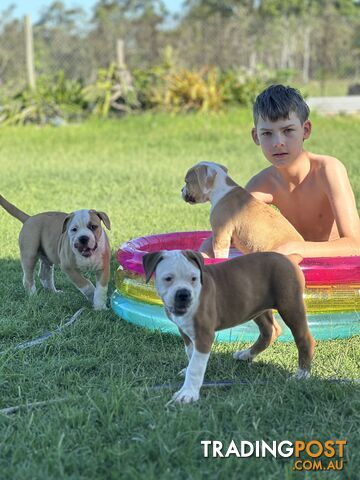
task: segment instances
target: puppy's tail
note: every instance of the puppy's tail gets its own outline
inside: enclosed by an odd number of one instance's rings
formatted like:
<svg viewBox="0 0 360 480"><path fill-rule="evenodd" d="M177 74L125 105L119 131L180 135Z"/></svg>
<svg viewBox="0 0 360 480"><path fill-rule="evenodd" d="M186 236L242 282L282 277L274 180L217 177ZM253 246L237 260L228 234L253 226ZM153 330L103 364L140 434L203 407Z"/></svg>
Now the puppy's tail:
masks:
<svg viewBox="0 0 360 480"><path fill-rule="evenodd" d="M0 205L11 215L19 220L23 223L30 217L29 215L19 209L15 206L9 202L1 195L0 196Z"/></svg>

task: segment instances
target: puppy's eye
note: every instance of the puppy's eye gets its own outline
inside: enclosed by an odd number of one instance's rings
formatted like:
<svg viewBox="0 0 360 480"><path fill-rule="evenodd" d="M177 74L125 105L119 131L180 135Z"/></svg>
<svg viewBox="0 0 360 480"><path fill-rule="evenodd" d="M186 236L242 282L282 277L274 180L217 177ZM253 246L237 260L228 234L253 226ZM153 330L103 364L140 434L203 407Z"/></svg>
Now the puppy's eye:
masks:
<svg viewBox="0 0 360 480"><path fill-rule="evenodd" d="M191 278L192 282L194 282L198 279L196 278L198 277L194 276Z"/></svg>
<svg viewBox="0 0 360 480"><path fill-rule="evenodd" d="M172 281L172 277L171 276L167 276L167 278L166 276L164 280L167 282L168 282Z"/></svg>
<svg viewBox="0 0 360 480"><path fill-rule="evenodd" d="M77 227L73 227L71 230L71 232L77 232Z"/></svg>
<svg viewBox="0 0 360 480"><path fill-rule="evenodd" d="M94 231L99 227L96 225L91 225L89 226L90 230Z"/></svg>

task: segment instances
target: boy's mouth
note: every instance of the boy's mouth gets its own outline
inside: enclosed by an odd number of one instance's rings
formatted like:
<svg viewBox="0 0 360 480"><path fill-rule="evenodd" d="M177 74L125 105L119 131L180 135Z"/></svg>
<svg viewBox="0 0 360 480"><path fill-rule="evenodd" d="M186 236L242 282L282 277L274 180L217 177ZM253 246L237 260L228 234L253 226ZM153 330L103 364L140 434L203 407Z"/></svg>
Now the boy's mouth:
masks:
<svg viewBox="0 0 360 480"><path fill-rule="evenodd" d="M287 152L283 152L281 153L274 153L273 156L279 158L283 157L289 154Z"/></svg>

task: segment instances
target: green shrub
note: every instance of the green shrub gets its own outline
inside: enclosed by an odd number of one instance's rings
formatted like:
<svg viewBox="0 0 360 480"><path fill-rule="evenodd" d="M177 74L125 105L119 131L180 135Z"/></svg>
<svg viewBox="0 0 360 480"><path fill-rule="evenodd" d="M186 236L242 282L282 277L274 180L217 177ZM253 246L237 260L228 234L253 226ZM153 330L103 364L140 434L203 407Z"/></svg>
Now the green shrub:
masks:
<svg viewBox="0 0 360 480"><path fill-rule="evenodd" d="M42 76L37 79L36 88L33 90L27 87L11 97L2 99L1 104L3 105L0 111L0 123L11 125L24 125L30 123L35 123L41 125L49 123L59 124L65 121L77 120L83 118L86 105L82 92L82 86L80 82L65 79L63 72L59 72L55 77Z"/></svg>
<svg viewBox="0 0 360 480"><path fill-rule="evenodd" d="M119 68L116 64L112 63L108 69L99 69L96 82L84 88L82 92L86 100L89 104L89 108L94 115L101 117L107 117L111 114L121 114L126 113L139 106L136 92L132 84L132 78L127 70Z"/></svg>

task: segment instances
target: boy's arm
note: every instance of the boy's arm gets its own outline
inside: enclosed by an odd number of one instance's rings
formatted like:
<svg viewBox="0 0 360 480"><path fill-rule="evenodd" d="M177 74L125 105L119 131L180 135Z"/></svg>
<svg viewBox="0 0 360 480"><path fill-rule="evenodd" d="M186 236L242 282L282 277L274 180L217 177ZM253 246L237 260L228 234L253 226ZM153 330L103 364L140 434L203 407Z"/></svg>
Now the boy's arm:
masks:
<svg viewBox="0 0 360 480"><path fill-rule="evenodd" d="M321 179L322 185L331 205L340 238L335 240L324 242L290 242L280 247L277 251L288 255L296 253L304 257L349 256L360 255L360 222L358 213L356 207L355 198L348 177L347 172L343 164L334 158L330 162L326 162L321 172Z"/></svg>

